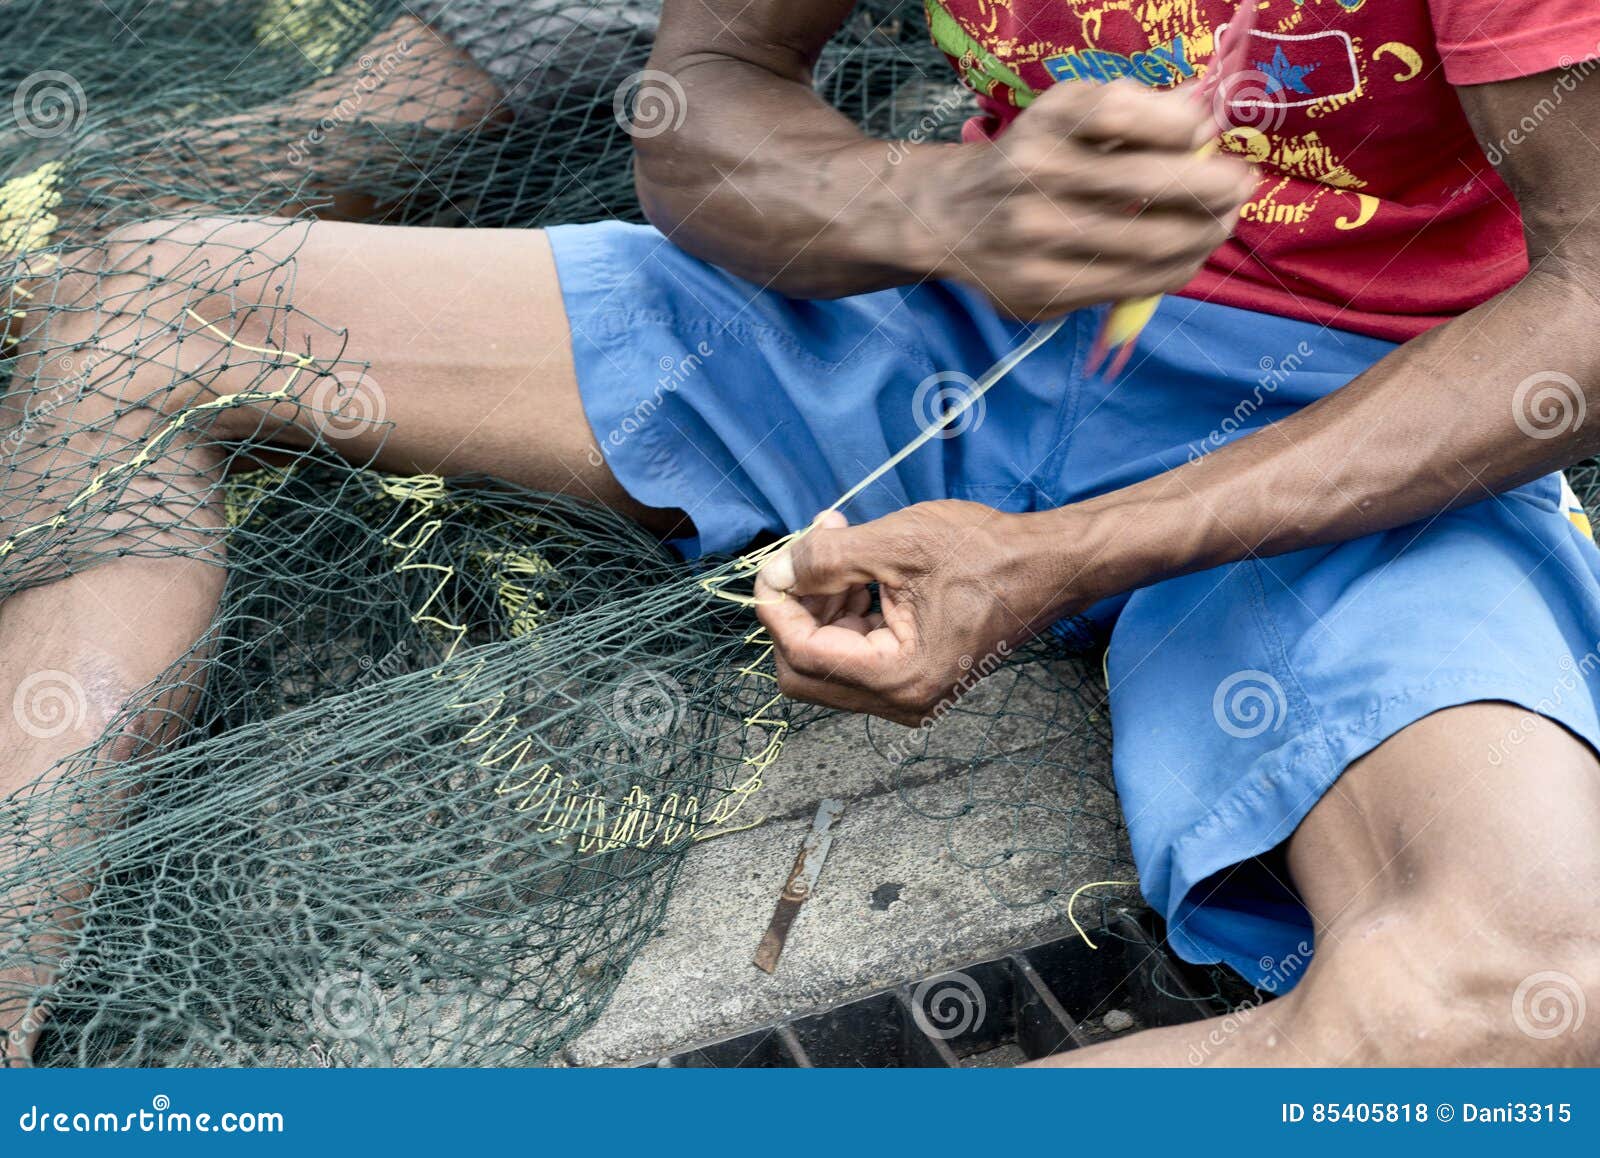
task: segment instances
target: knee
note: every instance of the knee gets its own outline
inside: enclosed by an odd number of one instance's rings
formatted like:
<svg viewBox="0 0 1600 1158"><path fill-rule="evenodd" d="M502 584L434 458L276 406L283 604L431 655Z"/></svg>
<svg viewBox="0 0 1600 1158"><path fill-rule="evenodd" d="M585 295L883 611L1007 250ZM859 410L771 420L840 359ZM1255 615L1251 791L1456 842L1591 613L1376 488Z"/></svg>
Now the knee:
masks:
<svg viewBox="0 0 1600 1158"><path fill-rule="evenodd" d="M116 413L131 406L171 414L197 401L228 368L226 335L241 343L266 342L287 279L283 254L270 252L289 221L192 218L123 225L63 262L49 293L35 295L44 312L31 329L18 379L56 400L69 388L86 412L109 408Z"/></svg>
<svg viewBox="0 0 1600 1158"><path fill-rule="evenodd" d="M1307 976L1301 1007L1317 1024L1313 1030L1341 1043L1332 1061L1376 1065L1505 1065L1556 1066L1600 1064L1600 1009L1591 1016L1590 999L1600 1000L1600 938L1578 898L1571 899L1569 920L1553 926L1544 923L1550 906L1542 906L1537 924L1526 913L1466 912L1442 912L1422 917L1392 911L1373 913L1353 925Z"/></svg>

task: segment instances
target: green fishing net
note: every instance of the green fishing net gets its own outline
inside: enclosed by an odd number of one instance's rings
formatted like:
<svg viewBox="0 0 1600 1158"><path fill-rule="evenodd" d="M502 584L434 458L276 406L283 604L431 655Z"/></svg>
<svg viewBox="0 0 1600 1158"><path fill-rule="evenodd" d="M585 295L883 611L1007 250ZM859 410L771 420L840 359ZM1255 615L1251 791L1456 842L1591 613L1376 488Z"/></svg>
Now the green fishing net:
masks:
<svg viewBox="0 0 1600 1158"><path fill-rule="evenodd" d="M0 807L0 1023L38 1032L39 1064L523 1064L548 1059L592 1021L660 919L679 867L694 843L760 820L759 787L787 737L818 715L783 703L754 616L726 594L749 580L734 561L685 565L621 516L485 478L397 477L349 459L349 431L385 423L365 367L337 356L341 320L297 311L294 253L309 217L484 229L639 216L627 129L654 114L645 71L658 8L645 0L104 0L91 12L52 0L8 0L0 4L0 253L0 600L15 614L50 614L50 593L155 567L196 591L195 644L108 719L95 744L53 757ZM1007 904L1064 907L1084 882L1133 876L1104 754L1109 735L1098 672L1072 637L1048 635L984 682L931 732L869 731L908 805L945 823L949 850ZM953 137L966 107L915 3L863 3L820 62L818 89L875 135ZM47 752L97 711L99 672L43 669L22 678L12 704L21 752ZM254 242L242 244L219 218L254 221Z"/></svg>
<svg viewBox="0 0 1600 1158"><path fill-rule="evenodd" d="M364 367L338 358L339 321L295 310L296 251L307 217L477 228L638 216L626 126L649 114L641 82L657 17L654 4L465 0L430 5L318 0L129 0L93 20L46 1L0 4L0 91L15 94L0 148L0 378L0 597L9 603L152 564L195 591L196 642L110 718L94 745L60 756L0 808L0 1023L36 1032L39 1064L484 1064L545 1060L592 1021L661 916L679 864L695 842L760 819L751 799L799 716L777 696L768 651L747 608L716 593L744 575L727 564L685 565L620 516L492 480L389 476L348 458L348 432L384 424ZM952 86L915 5L864 6L826 52L818 88L873 132L949 136L960 123ZM96 709L96 670L41 670L21 680L12 709L27 749L49 751ZM1077 710L1036 719L1028 747L1080 726ZM968 753L938 755L976 770L998 751L981 738ZM1014 748L1002 696L985 731ZM239 243L222 218L257 222L254 243ZM895 761L910 771L931 759L927 743Z"/></svg>

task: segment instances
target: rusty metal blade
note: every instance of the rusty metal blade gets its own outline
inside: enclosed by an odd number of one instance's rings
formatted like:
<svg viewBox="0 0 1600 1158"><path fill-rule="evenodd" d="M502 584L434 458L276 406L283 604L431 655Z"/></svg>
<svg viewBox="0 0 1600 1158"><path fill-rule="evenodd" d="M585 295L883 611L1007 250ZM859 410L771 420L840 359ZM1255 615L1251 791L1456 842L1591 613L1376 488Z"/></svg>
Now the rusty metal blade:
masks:
<svg viewBox="0 0 1600 1158"><path fill-rule="evenodd" d="M771 919L752 962L768 974L775 972L793 923L805 901L815 890L833 838L833 830L844 807L843 801L827 799L821 802L811 830L803 842L783 888Z"/></svg>

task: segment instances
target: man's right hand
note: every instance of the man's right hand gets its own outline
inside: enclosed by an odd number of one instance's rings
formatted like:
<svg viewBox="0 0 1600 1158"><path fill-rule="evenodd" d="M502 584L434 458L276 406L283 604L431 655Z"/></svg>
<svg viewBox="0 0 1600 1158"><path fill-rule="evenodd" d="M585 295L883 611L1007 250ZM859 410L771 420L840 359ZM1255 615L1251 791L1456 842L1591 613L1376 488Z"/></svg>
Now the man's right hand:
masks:
<svg viewBox="0 0 1600 1158"><path fill-rule="evenodd" d="M909 153L888 180L906 205L905 244L910 267L920 275L947 278L979 287L1006 313L1027 321L1114 299L1173 291L1191 279L1207 256L1228 237L1256 183L1253 169L1235 158L1196 152L1215 133L1209 110L1181 90L1160 92L1125 80L1102 86L1066 82L1047 90L1017 118L1000 142L919 148Z"/></svg>
<svg viewBox="0 0 1600 1158"><path fill-rule="evenodd" d="M812 69L825 44L854 8L855 0L666 0L651 68L668 74L676 119L636 139L639 194L649 219L686 250L761 286L798 298L833 298L944 277L979 287L1004 311L1027 320L1118 298L1168 291L1182 286L1229 233L1254 185L1246 166L1234 158L1195 155L1215 131L1207 112L1183 89L1157 92L1125 79L1105 86L1070 81L1046 89L1017 117L999 143L921 144L875 140L819 97L812 84Z"/></svg>

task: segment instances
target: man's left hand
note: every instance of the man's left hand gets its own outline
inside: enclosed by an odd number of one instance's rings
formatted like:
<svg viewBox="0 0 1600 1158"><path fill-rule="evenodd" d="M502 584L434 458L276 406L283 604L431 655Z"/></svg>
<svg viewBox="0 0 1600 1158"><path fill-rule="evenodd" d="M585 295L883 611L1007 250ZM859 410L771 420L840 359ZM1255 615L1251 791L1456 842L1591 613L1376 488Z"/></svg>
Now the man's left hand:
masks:
<svg viewBox="0 0 1600 1158"><path fill-rule="evenodd" d="M1038 538L1025 527L1026 516L1006 514L974 502L943 500L918 504L854 528L838 513L825 514L811 530L766 563L756 580L757 611L773 640L780 688L793 698L917 725L973 682L970 671L989 672L1012 646L1052 620L1057 573L1030 544Z"/></svg>

